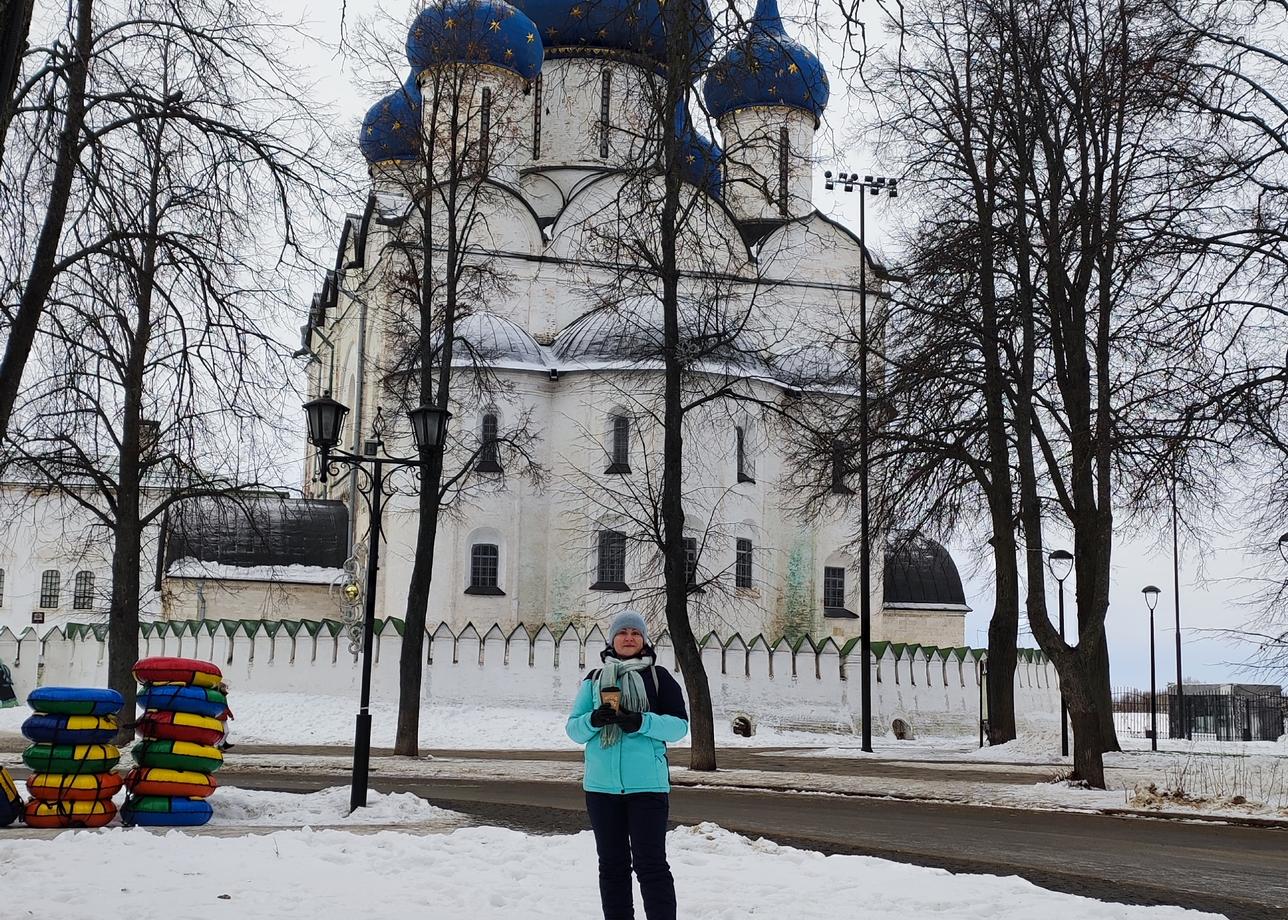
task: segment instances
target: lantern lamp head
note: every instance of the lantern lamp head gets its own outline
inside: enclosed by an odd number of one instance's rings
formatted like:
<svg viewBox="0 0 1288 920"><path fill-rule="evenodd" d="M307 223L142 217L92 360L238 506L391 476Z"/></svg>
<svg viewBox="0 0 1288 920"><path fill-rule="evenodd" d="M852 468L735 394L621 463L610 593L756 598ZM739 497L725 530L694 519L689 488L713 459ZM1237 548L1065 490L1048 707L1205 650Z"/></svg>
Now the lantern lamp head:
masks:
<svg viewBox="0 0 1288 920"><path fill-rule="evenodd" d="M1157 586L1152 585L1148 585L1141 590L1145 597L1148 608L1151 613L1154 611L1161 591Z"/></svg>

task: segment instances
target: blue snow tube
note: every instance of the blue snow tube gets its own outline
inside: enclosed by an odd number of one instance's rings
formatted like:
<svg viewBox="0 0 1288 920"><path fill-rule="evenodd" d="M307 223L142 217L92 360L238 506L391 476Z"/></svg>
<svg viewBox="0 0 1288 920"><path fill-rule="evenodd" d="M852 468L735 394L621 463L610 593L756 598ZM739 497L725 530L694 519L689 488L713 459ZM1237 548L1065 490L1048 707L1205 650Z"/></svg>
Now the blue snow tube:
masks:
<svg viewBox="0 0 1288 920"><path fill-rule="evenodd" d="M22 734L38 744L108 744L122 728L114 716L56 716L37 713L22 723Z"/></svg>
<svg viewBox="0 0 1288 920"><path fill-rule="evenodd" d="M147 685L138 693L137 702L142 708L174 712L184 712L219 719L226 717L228 709L226 696L218 690L191 686L171 685Z"/></svg>
<svg viewBox="0 0 1288 920"><path fill-rule="evenodd" d="M120 811L122 822L130 826L198 826L206 824L213 816L213 808L206 799L174 796L132 796L127 798Z"/></svg>
<svg viewBox="0 0 1288 920"><path fill-rule="evenodd" d="M117 714L125 704L122 695L114 690L103 688L45 686L33 690L27 697L28 706L39 713L66 715L96 716Z"/></svg>

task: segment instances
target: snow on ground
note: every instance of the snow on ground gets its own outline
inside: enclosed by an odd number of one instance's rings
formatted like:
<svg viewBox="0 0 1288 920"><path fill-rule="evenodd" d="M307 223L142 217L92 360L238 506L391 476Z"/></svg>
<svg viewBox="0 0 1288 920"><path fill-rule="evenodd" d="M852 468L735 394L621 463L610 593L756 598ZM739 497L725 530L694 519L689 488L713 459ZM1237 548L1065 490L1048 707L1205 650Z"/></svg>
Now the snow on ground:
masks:
<svg viewBox="0 0 1288 920"><path fill-rule="evenodd" d="M239 827L315 827L357 825L411 825L452 827L464 824L468 819L457 813L433 805L413 793L383 794L369 790L367 808L349 814L350 786L336 786L315 793L294 794L221 786L210 800L215 810L210 826Z"/></svg>
<svg viewBox="0 0 1288 920"><path fill-rule="evenodd" d="M418 835L385 831L364 836L345 831L308 829L239 837L177 832L162 835L127 829L63 833L51 839L10 839L0 833L0 863L5 866L5 915L65 920L95 920L107 916L157 916L158 905L169 905L172 912L216 920L313 920L328 916L365 916L375 907L384 920L556 920L599 916L593 835L535 837L502 828L470 827L443 834ZM706 824L670 832L668 846L683 917L693 920L746 920L751 917L827 920L861 914L867 920L916 917L973 920L1191 920L1218 916L1170 907L1129 907L1051 892L1014 877L964 875L859 856L828 856L749 839ZM51 867L75 868L51 876Z"/></svg>

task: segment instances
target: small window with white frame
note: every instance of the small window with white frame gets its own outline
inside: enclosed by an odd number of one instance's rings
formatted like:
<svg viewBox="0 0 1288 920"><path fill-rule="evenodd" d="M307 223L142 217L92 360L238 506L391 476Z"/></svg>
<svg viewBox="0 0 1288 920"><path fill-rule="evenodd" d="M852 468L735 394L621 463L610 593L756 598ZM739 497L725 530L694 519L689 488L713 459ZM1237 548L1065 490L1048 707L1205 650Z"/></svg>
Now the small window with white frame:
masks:
<svg viewBox="0 0 1288 920"><path fill-rule="evenodd" d="M480 449L475 469L479 472L501 472L502 468L499 462L499 426L498 417L495 412L487 412L482 416L480 428Z"/></svg>
<svg viewBox="0 0 1288 920"><path fill-rule="evenodd" d="M630 586L626 583L626 557L627 539L626 534L619 531L605 530L598 533L598 544L596 580L591 586L591 590L618 591L628 591Z"/></svg>
<svg viewBox="0 0 1288 920"><path fill-rule="evenodd" d="M630 448L631 426L629 417L624 414L615 414L610 418L609 434L610 438L609 449L609 457L610 463L605 472L612 474L626 474L631 472L630 463Z"/></svg>
<svg viewBox="0 0 1288 920"><path fill-rule="evenodd" d="M736 542L735 573L735 587L741 589L749 589L753 587L754 583L753 556L753 544L750 538L738 538Z"/></svg>

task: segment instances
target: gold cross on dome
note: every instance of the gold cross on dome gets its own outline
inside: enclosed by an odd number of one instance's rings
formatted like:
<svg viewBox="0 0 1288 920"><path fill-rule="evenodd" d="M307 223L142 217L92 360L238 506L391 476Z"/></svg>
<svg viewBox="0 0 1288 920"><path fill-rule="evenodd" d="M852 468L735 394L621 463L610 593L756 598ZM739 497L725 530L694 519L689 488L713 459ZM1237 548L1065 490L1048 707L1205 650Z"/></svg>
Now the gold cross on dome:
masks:
<svg viewBox="0 0 1288 920"><path fill-rule="evenodd" d="M491 31L500 31L500 20L491 20L489 27Z"/></svg>

